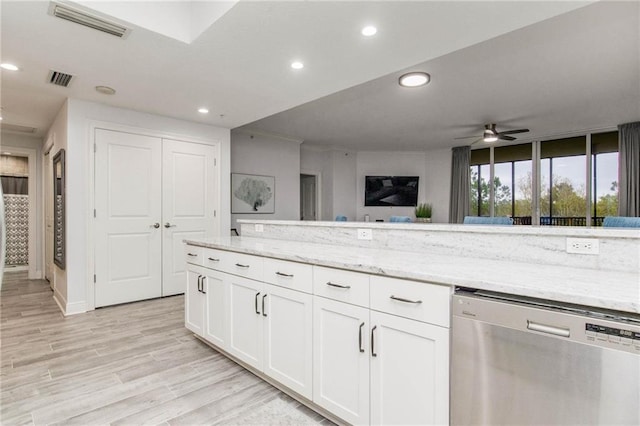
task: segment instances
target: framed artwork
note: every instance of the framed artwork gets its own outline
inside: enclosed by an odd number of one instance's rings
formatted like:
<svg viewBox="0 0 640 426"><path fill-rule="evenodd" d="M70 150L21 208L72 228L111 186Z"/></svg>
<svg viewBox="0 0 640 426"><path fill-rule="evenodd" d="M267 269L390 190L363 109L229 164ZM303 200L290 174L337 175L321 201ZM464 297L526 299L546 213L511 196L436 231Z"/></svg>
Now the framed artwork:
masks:
<svg viewBox="0 0 640 426"><path fill-rule="evenodd" d="M252 175L246 174L232 173L231 178L231 213L275 213L275 176L270 176Z"/></svg>

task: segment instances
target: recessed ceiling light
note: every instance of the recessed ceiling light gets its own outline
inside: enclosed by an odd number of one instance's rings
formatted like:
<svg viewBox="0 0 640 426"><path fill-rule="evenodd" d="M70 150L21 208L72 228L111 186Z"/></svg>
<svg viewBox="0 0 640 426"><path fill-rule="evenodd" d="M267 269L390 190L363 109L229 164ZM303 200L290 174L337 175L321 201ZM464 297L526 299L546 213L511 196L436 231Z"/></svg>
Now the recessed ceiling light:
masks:
<svg viewBox="0 0 640 426"><path fill-rule="evenodd" d="M198 112L202 114L206 114L210 112L209 111L207 108L202 107L198 109Z"/></svg>
<svg viewBox="0 0 640 426"><path fill-rule="evenodd" d="M10 63L2 63L1 65L0 63L0 67L6 70L13 71L18 71L19 69L20 68L15 65Z"/></svg>
<svg viewBox="0 0 640 426"><path fill-rule="evenodd" d="M102 94L109 95L113 95L116 93L115 89L112 88L107 86L96 86L95 89L98 92Z"/></svg>
<svg viewBox="0 0 640 426"><path fill-rule="evenodd" d="M296 69L300 69L304 68L304 64L303 63L298 61L295 61L291 63L291 68Z"/></svg>
<svg viewBox="0 0 640 426"><path fill-rule="evenodd" d="M374 26L366 26L361 30L361 34L368 37L375 35L377 32L377 28Z"/></svg>
<svg viewBox="0 0 640 426"><path fill-rule="evenodd" d="M419 87L427 84L430 80L430 74L423 72L411 72L401 76L399 79L399 84L404 87Z"/></svg>

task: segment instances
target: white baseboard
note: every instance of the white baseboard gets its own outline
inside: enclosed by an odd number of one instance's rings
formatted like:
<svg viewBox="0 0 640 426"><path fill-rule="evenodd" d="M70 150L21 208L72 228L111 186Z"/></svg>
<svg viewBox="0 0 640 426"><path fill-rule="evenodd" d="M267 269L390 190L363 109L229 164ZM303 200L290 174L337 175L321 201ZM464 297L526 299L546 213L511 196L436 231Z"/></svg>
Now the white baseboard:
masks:
<svg viewBox="0 0 640 426"><path fill-rule="evenodd" d="M87 312L86 311L86 302L83 301L81 302L68 303L58 290L56 289L53 297L58 306L62 312L64 316L68 316Z"/></svg>

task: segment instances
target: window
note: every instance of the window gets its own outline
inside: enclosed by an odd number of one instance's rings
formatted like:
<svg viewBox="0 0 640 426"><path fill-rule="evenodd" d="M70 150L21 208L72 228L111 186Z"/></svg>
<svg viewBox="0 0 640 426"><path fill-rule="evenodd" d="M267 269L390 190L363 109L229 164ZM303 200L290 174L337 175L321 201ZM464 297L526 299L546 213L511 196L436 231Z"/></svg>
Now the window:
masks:
<svg viewBox="0 0 640 426"><path fill-rule="evenodd" d="M534 219L534 206L538 204L540 212L539 221L540 225L583 226L587 224L587 207L590 203L591 225L601 226L604 216L617 215L618 194L617 189L618 161L618 132L591 134L591 169L587 175L587 137L583 136L538 142L540 155L539 161L532 158L534 144L530 143L497 147L493 148L493 165L491 161L491 148L471 150L471 186L470 215L489 216L493 206L493 216L511 216L517 226L537 223L538 218ZM536 161L540 183L539 188L532 178ZM493 167L493 189L489 184Z"/></svg>

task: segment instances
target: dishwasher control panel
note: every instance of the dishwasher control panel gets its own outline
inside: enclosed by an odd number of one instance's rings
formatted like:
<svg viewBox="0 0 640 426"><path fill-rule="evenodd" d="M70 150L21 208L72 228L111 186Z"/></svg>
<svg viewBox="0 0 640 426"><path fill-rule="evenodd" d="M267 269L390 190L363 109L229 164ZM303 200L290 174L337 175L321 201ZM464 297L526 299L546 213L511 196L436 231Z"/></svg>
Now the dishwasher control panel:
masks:
<svg viewBox="0 0 640 426"><path fill-rule="evenodd" d="M640 332L631 330L606 326L598 324L586 323L585 326L585 333L587 337L587 340L594 342L607 342L613 344L619 344L623 346L630 346L632 345L640 348Z"/></svg>

